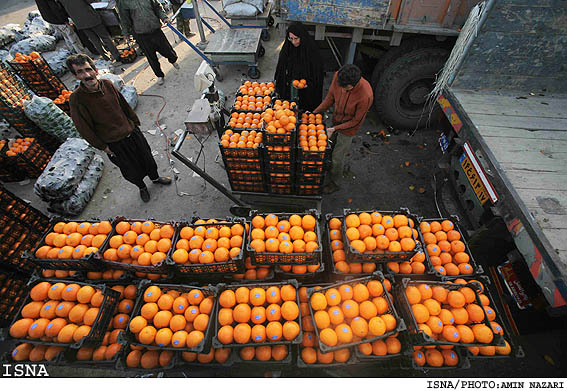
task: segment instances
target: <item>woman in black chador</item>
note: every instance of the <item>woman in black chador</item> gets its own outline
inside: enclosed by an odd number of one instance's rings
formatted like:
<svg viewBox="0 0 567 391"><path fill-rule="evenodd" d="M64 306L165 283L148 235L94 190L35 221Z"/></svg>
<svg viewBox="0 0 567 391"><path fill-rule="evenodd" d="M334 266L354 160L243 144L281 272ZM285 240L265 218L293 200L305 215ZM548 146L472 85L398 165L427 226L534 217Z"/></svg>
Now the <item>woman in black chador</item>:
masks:
<svg viewBox="0 0 567 391"><path fill-rule="evenodd" d="M290 100L290 88L293 80L298 80L305 79L307 83L307 88L299 90L299 105L301 110L305 110L312 111L322 102L322 91L324 74L323 70L322 61L316 44L314 40L300 22L292 22L289 26L286 32L286 38L280 53L278 62L274 78L276 91L282 99Z"/></svg>

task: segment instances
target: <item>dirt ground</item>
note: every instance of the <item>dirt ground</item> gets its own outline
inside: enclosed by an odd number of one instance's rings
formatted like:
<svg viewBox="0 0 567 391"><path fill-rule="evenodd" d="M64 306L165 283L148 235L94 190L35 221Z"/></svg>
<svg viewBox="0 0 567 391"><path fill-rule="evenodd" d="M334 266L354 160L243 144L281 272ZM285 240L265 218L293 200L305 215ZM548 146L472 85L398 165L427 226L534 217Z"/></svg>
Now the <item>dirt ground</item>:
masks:
<svg viewBox="0 0 567 391"><path fill-rule="evenodd" d="M118 72L127 84L133 84L141 95L136 112L141 120L141 128L155 153L161 175L177 176L176 184L168 186L149 185L152 200L146 204L140 200L137 188L123 180L117 168L105 157L105 172L91 201L78 219L126 217L133 218L152 218L163 221L178 221L196 216L208 218L228 216L233 202L191 171L173 156L170 161L168 154L176 130L184 128L184 121L193 102L201 94L193 86L193 76L202 60L185 42L176 42L172 31L164 29L179 57L180 70L176 70L162 57L161 64L166 76L164 85L159 86L144 56L140 57L132 64L123 65ZM321 214L341 214L344 208L359 210L396 210L403 206L423 217L437 217L439 213L433 197L432 174L440 154L437 142L441 129L437 126L418 131L412 138L405 132L396 132L385 127L372 111L355 138L347 163L354 176L341 183L341 190L322 199ZM527 358L498 359L493 364L485 360L473 361L471 369L432 372L427 374L413 370L383 369L375 365L362 365L324 370L301 370L288 368L268 375L295 377L555 377L565 376L565 330L555 330L545 337L543 333L534 333L520 338ZM217 134L213 133L205 142L198 164L228 189L231 189L219 155ZM263 44L267 53L258 61L262 80L272 80L283 37L276 28L270 28L271 39ZM227 108L234 99L234 94L243 79L248 79L246 66L221 66L224 80L215 84L227 95ZM35 8L33 1L4 0L8 4L0 13L0 25L7 23L22 23L28 11ZM132 376L121 372L52 367L50 371L51 376L74 377L89 377ZM265 370L239 368L227 370L187 371L184 376L238 377L243 376L265 376ZM5 185L10 190L46 213L46 205L33 193L33 180ZM201 146L194 136L187 136L181 152L186 156L195 159ZM201 13L214 28L226 28L209 9ZM159 115L159 122L164 129L164 134L147 132L156 129L156 120L164 102L165 106ZM68 87L72 86L73 78L68 72L63 80ZM458 208L449 202L451 213L459 213ZM199 42L199 34L189 38L194 43ZM326 85L330 83L332 72L326 74ZM390 136L385 138L378 134L382 131ZM336 68L336 64L329 63L328 68ZM198 31L193 20L192 31ZM177 372L167 376L183 376ZM214 1L215 6L220 7L220 2Z"/></svg>

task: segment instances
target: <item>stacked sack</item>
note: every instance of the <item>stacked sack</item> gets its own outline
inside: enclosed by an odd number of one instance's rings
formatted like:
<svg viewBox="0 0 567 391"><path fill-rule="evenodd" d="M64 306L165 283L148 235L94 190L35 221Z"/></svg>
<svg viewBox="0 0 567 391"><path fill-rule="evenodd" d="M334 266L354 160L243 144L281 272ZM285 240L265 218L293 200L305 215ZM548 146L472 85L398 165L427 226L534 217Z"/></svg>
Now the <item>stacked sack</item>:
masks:
<svg viewBox="0 0 567 391"><path fill-rule="evenodd" d="M24 112L27 117L36 124L39 128L63 142L69 138L79 138L80 136L75 126L70 117L57 106L55 104L50 98L34 96L31 100L24 103Z"/></svg>
<svg viewBox="0 0 567 391"><path fill-rule="evenodd" d="M49 163L34 185L34 191L41 199L49 203L48 210L55 213L73 216L81 213L92 197L102 175L104 162L101 156L95 154L95 149L84 140L79 138L70 138L62 144L52 157Z"/></svg>
<svg viewBox="0 0 567 391"><path fill-rule="evenodd" d="M230 17L238 17L255 16L263 13L267 2L266 0L223 0L223 8L226 14Z"/></svg>

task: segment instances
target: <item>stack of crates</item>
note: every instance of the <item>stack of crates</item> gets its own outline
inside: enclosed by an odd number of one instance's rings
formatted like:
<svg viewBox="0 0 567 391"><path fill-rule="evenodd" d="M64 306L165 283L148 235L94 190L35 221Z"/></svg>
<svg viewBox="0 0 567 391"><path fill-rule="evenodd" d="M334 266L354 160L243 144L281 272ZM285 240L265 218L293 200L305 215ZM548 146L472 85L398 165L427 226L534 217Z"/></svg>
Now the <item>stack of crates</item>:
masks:
<svg viewBox="0 0 567 391"><path fill-rule="evenodd" d="M1 186L0 187L0 235L0 269L24 273L30 275L39 268L36 265L22 257L25 251L32 250L40 240L49 226L49 218L41 212L19 198Z"/></svg>
<svg viewBox="0 0 567 391"><path fill-rule="evenodd" d="M325 126L321 115L303 113L301 117L301 123L298 130L297 155L296 158L296 172L295 191L297 195L321 195L324 182L326 167L331 156L331 147L327 135Z"/></svg>
<svg viewBox="0 0 567 391"><path fill-rule="evenodd" d="M276 101L273 110L267 111L263 121L262 131L263 135L264 163L267 192L273 194L290 195L294 195L295 165L296 128L285 128L286 133L282 133L281 129L290 124L295 125L297 116L296 106L295 102L285 102ZM286 115L288 122L285 124L278 124L282 110L289 110L293 111L293 115ZM291 121L289 117L294 117L295 121Z"/></svg>
<svg viewBox="0 0 567 391"><path fill-rule="evenodd" d="M41 146L34 138L24 138L26 139L6 140L0 140L0 162L2 162L2 168L0 168L0 176L4 169L8 172L14 170L25 177L32 178L36 178L40 176L51 158L52 154ZM25 149L10 153L12 145L18 141L19 145L23 145Z"/></svg>
<svg viewBox="0 0 567 391"><path fill-rule="evenodd" d="M20 81L12 70L5 66L3 62L0 62L0 113L17 132L24 137L34 137L42 147L52 153L56 151L60 144L58 140L42 130L25 115L23 105L24 101L33 99L28 88Z"/></svg>
<svg viewBox="0 0 567 391"><path fill-rule="evenodd" d="M24 62L11 61L10 65L18 74L21 77L31 90L39 96L47 97L53 100L59 97L61 93L65 90L65 86L55 74L47 62L41 56Z"/></svg>

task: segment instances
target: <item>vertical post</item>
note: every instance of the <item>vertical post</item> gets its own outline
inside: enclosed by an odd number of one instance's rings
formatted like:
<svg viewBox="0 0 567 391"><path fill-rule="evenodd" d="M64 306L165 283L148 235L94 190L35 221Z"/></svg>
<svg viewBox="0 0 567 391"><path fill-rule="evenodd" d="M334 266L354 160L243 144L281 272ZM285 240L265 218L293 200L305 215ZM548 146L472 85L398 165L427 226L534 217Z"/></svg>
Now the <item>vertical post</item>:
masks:
<svg viewBox="0 0 567 391"><path fill-rule="evenodd" d="M198 2L199 1L195 0L192 3L193 5L196 21L200 37L200 42L196 46L202 49L206 46L208 42L206 41L202 22L199 9Z"/></svg>

